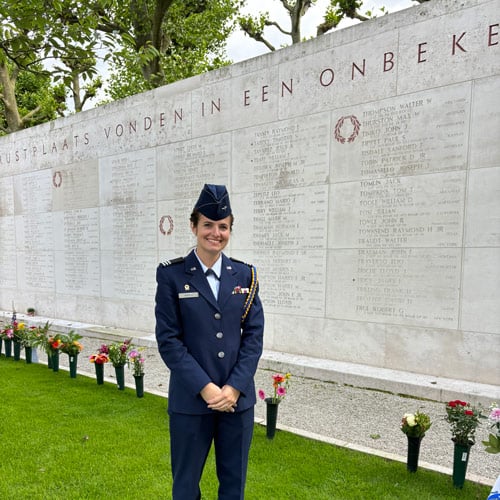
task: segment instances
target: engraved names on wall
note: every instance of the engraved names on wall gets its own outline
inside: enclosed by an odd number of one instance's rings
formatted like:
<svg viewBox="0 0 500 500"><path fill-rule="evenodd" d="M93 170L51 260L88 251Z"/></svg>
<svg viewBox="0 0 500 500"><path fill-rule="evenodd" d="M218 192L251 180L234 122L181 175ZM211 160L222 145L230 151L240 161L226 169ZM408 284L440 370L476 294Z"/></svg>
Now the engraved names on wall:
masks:
<svg viewBox="0 0 500 500"><path fill-rule="evenodd" d="M166 259L181 255L185 255L194 242L189 226L189 217L198 196L205 183L220 184L228 185L230 176L231 154L231 137L229 133L223 133L210 136L193 139L159 147L157 154L158 203L159 219L157 223L159 227L158 238L161 259Z"/></svg>
<svg viewBox="0 0 500 500"><path fill-rule="evenodd" d="M333 158L331 173L334 182L354 179L417 174L465 169L467 158L468 130L471 88L469 83L397 97L334 112L334 124L332 148ZM345 119L341 129L338 130L339 120L347 116L354 116L359 123L359 135L351 142L342 142L338 139L351 136L353 129Z"/></svg>

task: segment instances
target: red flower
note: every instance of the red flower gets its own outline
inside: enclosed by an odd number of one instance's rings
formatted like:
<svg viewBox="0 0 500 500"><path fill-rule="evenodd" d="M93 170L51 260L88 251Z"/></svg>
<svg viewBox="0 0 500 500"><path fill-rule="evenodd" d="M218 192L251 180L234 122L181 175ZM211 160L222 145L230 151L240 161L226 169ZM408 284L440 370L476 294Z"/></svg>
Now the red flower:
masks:
<svg viewBox="0 0 500 500"><path fill-rule="evenodd" d="M474 415L474 412L471 410L465 410L464 413L465 415L472 416Z"/></svg>
<svg viewBox="0 0 500 500"><path fill-rule="evenodd" d="M108 362L109 360L108 356L106 354L100 353L98 354L90 355L89 360L92 363L99 364L103 364Z"/></svg>
<svg viewBox="0 0 500 500"><path fill-rule="evenodd" d="M56 340L51 340L50 344L53 349L59 349L60 345L61 347L62 341L59 339L54 339Z"/></svg>

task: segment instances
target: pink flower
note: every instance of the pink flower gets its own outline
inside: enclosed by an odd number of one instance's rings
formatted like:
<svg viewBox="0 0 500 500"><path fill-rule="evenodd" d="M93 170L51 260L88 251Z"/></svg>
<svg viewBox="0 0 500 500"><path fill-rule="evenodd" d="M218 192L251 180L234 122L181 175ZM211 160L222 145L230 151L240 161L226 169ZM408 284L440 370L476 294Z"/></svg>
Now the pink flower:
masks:
<svg viewBox="0 0 500 500"><path fill-rule="evenodd" d="M489 416L489 419L493 421L500 422L500 408L496 407L497 408L493 408Z"/></svg>
<svg viewBox="0 0 500 500"><path fill-rule="evenodd" d="M263 390L259 388L258 395L261 400L264 400L265 398L265 394Z"/></svg>
<svg viewBox="0 0 500 500"><path fill-rule="evenodd" d="M280 386L280 387L277 388L277 392L278 396L285 396L286 392L286 389L285 388Z"/></svg>

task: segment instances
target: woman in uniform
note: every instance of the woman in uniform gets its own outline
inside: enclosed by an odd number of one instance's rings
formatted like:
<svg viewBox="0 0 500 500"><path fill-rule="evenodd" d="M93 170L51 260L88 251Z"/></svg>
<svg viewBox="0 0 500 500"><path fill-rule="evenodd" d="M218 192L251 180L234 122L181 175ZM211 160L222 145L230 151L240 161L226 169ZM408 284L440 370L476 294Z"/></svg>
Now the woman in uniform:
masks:
<svg viewBox="0 0 500 500"><path fill-rule="evenodd" d="M257 272L253 266L227 257L223 252L229 241L234 219L226 186L205 184L191 216L191 229L196 238L196 248L186 256L159 264L157 271L156 314L156 336L160 355L170 371L168 405L173 483L172 498L176 500L193 500L201 498L199 483L209 450L214 442L217 476L219 481L218 500L243 500L249 450L253 433L255 396L254 377L262 351L264 322L263 310L258 294Z"/></svg>

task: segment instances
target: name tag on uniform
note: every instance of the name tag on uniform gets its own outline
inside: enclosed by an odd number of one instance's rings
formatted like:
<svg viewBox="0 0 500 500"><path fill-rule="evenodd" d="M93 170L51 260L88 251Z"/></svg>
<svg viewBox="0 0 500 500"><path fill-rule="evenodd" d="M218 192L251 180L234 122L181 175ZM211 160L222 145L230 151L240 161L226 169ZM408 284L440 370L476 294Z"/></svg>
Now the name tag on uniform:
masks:
<svg viewBox="0 0 500 500"><path fill-rule="evenodd" d="M199 293L197 292L186 292L184 293L179 293L178 295L179 299L191 298L195 298L199 297Z"/></svg>

